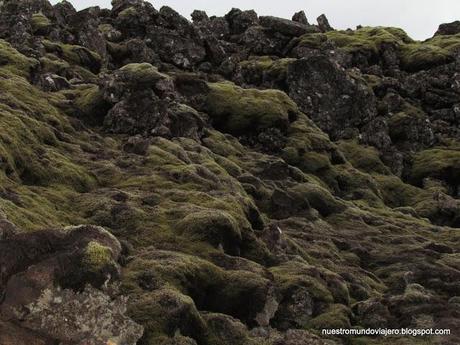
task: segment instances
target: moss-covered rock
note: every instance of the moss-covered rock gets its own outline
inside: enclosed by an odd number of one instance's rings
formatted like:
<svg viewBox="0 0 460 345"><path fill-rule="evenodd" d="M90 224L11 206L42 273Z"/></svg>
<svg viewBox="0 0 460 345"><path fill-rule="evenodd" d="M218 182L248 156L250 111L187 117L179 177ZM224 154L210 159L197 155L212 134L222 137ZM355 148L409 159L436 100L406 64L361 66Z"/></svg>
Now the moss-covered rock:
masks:
<svg viewBox="0 0 460 345"><path fill-rule="evenodd" d="M35 35L36 34L41 35L46 34L49 30L52 24L50 20L44 15L41 13L36 13L32 15L31 22L32 29Z"/></svg>
<svg viewBox="0 0 460 345"><path fill-rule="evenodd" d="M239 63L240 70L245 83L253 85L265 85L273 87L281 88L286 78L287 71L289 64L296 60L291 58L274 59L268 56L254 56L247 60Z"/></svg>
<svg viewBox="0 0 460 345"><path fill-rule="evenodd" d="M329 329L350 328L351 324L350 320L351 312L346 306L338 304L333 304L323 313L311 320L308 327L319 330L325 329Z"/></svg>
<svg viewBox="0 0 460 345"><path fill-rule="evenodd" d="M440 147L422 151L415 156L411 172L411 177L414 182L420 184L425 177L433 177L444 181L450 185L457 186L460 182L460 151L455 147Z"/></svg>
<svg viewBox="0 0 460 345"><path fill-rule="evenodd" d="M401 61L402 68L409 71L417 71L433 67L453 61L453 55L460 47L460 40L458 35L449 35L445 36L439 35L431 39L421 42L412 40L402 29L390 27L363 27L356 30L336 31L330 31L326 33L319 33L307 34L301 37L297 43L298 47L304 47L312 49L320 49L323 44L328 41L333 42L342 52L353 54L361 54L366 57L371 61L377 60L383 51L391 47L397 52L397 56Z"/></svg>
<svg viewBox="0 0 460 345"><path fill-rule="evenodd" d="M20 53L15 49L7 42L3 40L0 40L0 68L7 71L20 76L28 78L33 70L38 66L38 61L27 57Z"/></svg>
<svg viewBox="0 0 460 345"><path fill-rule="evenodd" d="M453 61L453 55L447 50L441 47L427 43L411 43L402 47L401 52L401 62L404 69L411 71L416 71L424 69L427 69Z"/></svg>
<svg viewBox="0 0 460 345"><path fill-rule="evenodd" d="M390 174L390 170L384 164L380 159L378 150L372 147L368 147L360 145L356 142L352 141L343 141L338 144L340 149L344 154L346 158L354 167L367 173L376 173L385 175Z"/></svg>
<svg viewBox="0 0 460 345"><path fill-rule="evenodd" d="M203 344L206 344L206 324L197 309L191 298L171 289L165 288L141 295L132 302L128 309L128 314L136 321L144 325L144 334L140 344L150 345L157 344L158 338L163 336L172 337L177 333L194 338Z"/></svg>
<svg viewBox="0 0 460 345"><path fill-rule="evenodd" d="M82 260L82 264L86 266L89 270L94 272L98 272L108 265L112 263L112 252L110 248L102 245L97 242L91 241L87 246L84 251L84 255Z"/></svg>
<svg viewBox="0 0 460 345"><path fill-rule="evenodd" d="M212 83L208 84L210 89L206 99L205 107L217 127L229 133L237 135L248 133L248 131L255 131L256 133L268 128L278 128L285 132L289 126L290 122L296 118L298 111L296 104L283 92L274 90L269 90L243 89L231 83L226 82L222 83Z"/></svg>
<svg viewBox="0 0 460 345"><path fill-rule="evenodd" d="M402 29L389 27L363 27L354 31L350 30L342 31L329 31L325 33L319 33L307 34L301 37L298 41L298 46L305 47L312 49L319 49L325 42L330 41L334 43L341 50L348 53L359 53L370 56L379 54L382 49L386 45L398 46L402 44L414 42Z"/></svg>
<svg viewBox="0 0 460 345"><path fill-rule="evenodd" d="M291 191L300 195L308 201L310 206L316 209L321 215L326 217L334 213L338 213L343 211L347 206L340 200L335 198L329 191L322 187L312 183L309 184L300 184L295 187L291 189Z"/></svg>
<svg viewBox="0 0 460 345"><path fill-rule="evenodd" d="M242 237L238 224L232 216L226 212L214 210L205 210L207 211L196 212L188 215L177 224L177 229L181 235L188 237L192 237L198 240L206 241L217 247L222 247L224 251L233 254L237 254L240 252L240 248Z"/></svg>
<svg viewBox="0 0 460 345"><path fill-rule="evenodd" d="M312 299L312 308L315 310L320 310L326 306L335 303L349 304L349 293L346 285L341 277L326 269L322 269L297 261L290 261L276 267L271 268L270 271L274 274L276 285L284 297L288 297L300 288L305 289Z"/></svg>
<svg viewBox="0 0 460 345"><path fill-rule="evenodd" d="M102 66L102 59L99 54L88 49L84 47L76 45L64 44L59 42L55 42L44 40L42 42L47 52L55 54L59 57L68 62L72 64L80 66L86 68L90 71L94 73L98 73Z"/></svg>
<svg viewBox="0 0 460 345"><path fill-rule="evenodd" d="M168 77L166 75L159 72L157 68L148 63L132 63L126 65L121 68L116 72L120 79L120 80L131 83L144 85L145 84L153 84L158 81L162 79L166 79Z"/></svg>
<svg viewBox="0 0 460 345"><path fill-rule="evenodd" d="M227 314L237 318L251 325L257 325L256 318L264 309L268 299L271 283L261 272L254 272L247 270L225 270L205 260L193 256L163 251L151 251L137 258L127 266L125 279L124 289L132 294L141 294L146 290L152 290L163 287L173 287L182 293L191 296L198 309Z"/></svg>
<svg viewBox="0 0 460 345"><path fill-rule="evenodd" d="M332 41L340 48L350 52L368 52L374 54L378 54L383 45L389 44L390 45L397 45L412 42L412 41L403 30L395 28L381 27L365 27L354 31L333 31L326 33L328 39Z"/></svg>
<svg viewBox="0 0 460 345"><path fill-rule="evenodd" d="M101 125L111 105L105 101L103 92L98 85L84 85L77 88L75 92L72 92L72 96L74 96L73 103L74 106L77 110L80 116L91 124Z"/></svg>
<svg viewBox="0 0 460 345"><path fill-rule="evenodd" d="M246 326L238 320L223 314L211 313L207 313L203 315L209 330L208 342L211 344L221 344L223 343L231 345L250 345L254 344L248 335L248 331Z"/></svg>
<svg viewBox="0 0 460 345"><path fill-rule="evenodd" d="M450 52L451 53L455 53L459 51L460 47L460 34L456 33L458 34L446 35L436 35L432 38L426 41L428 43L446 50Z"/></svg>

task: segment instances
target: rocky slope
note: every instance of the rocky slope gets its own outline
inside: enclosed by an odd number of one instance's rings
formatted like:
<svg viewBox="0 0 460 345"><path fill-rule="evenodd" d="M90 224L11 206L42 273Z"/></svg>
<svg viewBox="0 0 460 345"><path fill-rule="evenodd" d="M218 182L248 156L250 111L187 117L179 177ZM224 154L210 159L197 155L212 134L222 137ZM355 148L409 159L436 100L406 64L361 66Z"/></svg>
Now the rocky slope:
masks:
<svg viewBox="0 0 460 345"><path fill-rule="evenodd" d="M112 10L94 7L78 12L66 0L52 7L46 0L2 0L0 10L0 344L238 345L413 344L455 344L460 342L460 232L460 23L442 24L434 37L423 42L414 41L401 29L381 27L336 31L322 15L313 26L302 11L295 14L292 21L234 9L224 17L208 17L204 12L194 11L191 23L167 6L158 10L142 0L114 0ZM451 328L451 337L415 338L324 338L320 329L342 327Z"/></svg>

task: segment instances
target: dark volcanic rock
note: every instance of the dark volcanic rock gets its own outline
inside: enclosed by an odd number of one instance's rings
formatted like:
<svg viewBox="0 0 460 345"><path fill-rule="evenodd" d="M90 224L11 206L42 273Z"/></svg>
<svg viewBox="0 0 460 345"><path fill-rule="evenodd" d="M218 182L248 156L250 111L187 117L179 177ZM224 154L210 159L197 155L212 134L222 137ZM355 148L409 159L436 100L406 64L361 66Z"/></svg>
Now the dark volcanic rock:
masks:
<svg viewBox="0 0 460 345"><path fill-rule="evenodd" d="M326 15L322 14L317 18L318 26L320 30L320 31L325 32L332 31L333 29L330 25Z"/></svg>
<svg viewBox="0 0 460 345"><path fill-rule="evenodd" d="M306 15L304 11L299 11L293 15L292 20L301 24L305 25L309 25L309 23Z"/></svg>
<svg viewBox="0 0 460 345"><path fill-rule="evenodd" d="M368 86L358 79L350 76L339 66L325 56L314 56L309 58L298 60L288 66L287 83L289 90L289 94L297 103L302 111L311 116L321 129L328 133L333 140L356 137L362 127L368 124L377 116L375 105L377 101Z"/></svg>
<svg viewBox="0 0 460 345"><path fill-rule="evenodd" d="M232 34L240 34L247 30L249 27L254 26L258 24L258 17L256 13L252 10L246 11L242 11L238 9L234 8L228 13L225 17L229 24L230 28Z"/></svg>
<svg viewBox="0 0 460 345"><path fill-rule="evenodd" d="M198 113L192 108L174 101L169 98L174 91L174 87L169 77L159 72L156 68L149 64L129 64L118 70L106 80L104 93L107 101L114 104L104 119L104 126L106 130L113 133L134 135L139 134L147 136L180 137L188 137L199 140L204 126L204 122Z"/></svg>
<svg viewBox="0 0 460 345"><path fill-rule="evenodd" d="M33 339L33 344L53 344L58 341L69 342L80 342L84 340L91 344L97 344L115 339L117 344L135 344L142 334L142 327L136 324L124 315L126 311L126 299L115 300L95 288L105 286L112 280L117 278L119 270L117 262L121 252L120 243L112 235L102 228L91 226L80 226L57 231L51 230L29 234L23 233L9 236L0 240L0 292L3 296L0 307L0 344L9 344L7 339L14 339L20 344L28 344ZM68 288L80 290L86 288L82 293L74 292ZM85 288L86 284L94 285Z"/></svg>
<svg viewBox="0 0 460 345"><path fill-rule="evenodd" d="M455 35L459 33L460 33L460 21L455 21L451 23L441 24L435 34L435 36L438 35Z"/></svg>
<svg viewBox="0 0 460 345"><path fill-rule="evenodd" d="M300 36L308 32L315 32L308 25L304 24L298 22L276 17L270 16L261 16L259 19L261 26L268 28L273 31L289 36Z"/></svg>

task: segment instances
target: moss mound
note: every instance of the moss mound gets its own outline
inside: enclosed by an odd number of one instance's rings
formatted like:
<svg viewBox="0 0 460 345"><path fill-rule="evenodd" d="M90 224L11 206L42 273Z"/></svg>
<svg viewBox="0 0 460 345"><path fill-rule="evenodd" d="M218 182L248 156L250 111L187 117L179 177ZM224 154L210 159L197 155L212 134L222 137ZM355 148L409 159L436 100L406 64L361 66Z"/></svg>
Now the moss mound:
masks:
<svg viewBox="0 0 460 345"><path fill-rule="evenodd" d="M76 45L64 44L59 42L55 42L44 40L42 42L47 52L52 53L63 59L71 64L77 65L86 68L90 71L97 74L100 70L102 65L102 59L100 55L84 47Z"/></svg>
<svg viewBox="0 0 460 345"><path fill-rule="evenodd" d="M84 255L82 260L82 264L86 266L90 271L94 272L98 272L108 265L112 264L112 252L110 248L93 241L88 244L84 252Z"/></svg>
<svg viewBox="0 0 460 345"><path fill-rule="evenodd" d="M35 34L46 34L51 26L52 24L50 20L44 15L41 13L36 13L32 15L31 22L32 29Z"/></svg>
<svg viewBox="0 0 460 345"><path fill-rule="evenodd" d="M38 61L25 56L20 53L15 49L7 42L3 40L0 40L0 69L10 72L16 75L22 76L28 78L33 69L38 66Z"/></svg>
<svg viewBox="0 0 460 345"><path fill-rule="evenodd" d="M422 151L415 156L411 172L411 177L414 182L421 185L422 180L427 177L431 177L439 179L449 184L456 186L460 183L460 152L457 147L441 147Z"/></svg>
<svg viewBox="0 0 460 345"><path fill-rule="evenodd" d="M297 116L298 110L296 104L283 92L275 90L269 90L243 89L231 83L225 82L220 83L208 83L210 91L206 99L206 109L217 127L231 134L239 135L247 133L251 131L259 132L269 128L278 128L285 132L289 126L289 123Z"/></svg>
<svg viewBox="0 0 460 345"><path fill-rule="evenodd" d="M148 63L133 63L124 66L117 71L117 74L120 76L121 80L133 83L144 84L152 84L160 80L168 77L164 74L160 73L157 68Z"/></svg>
<svg viewBox="0 0 460 345"><path fill-rule="evenodd" d="M210 210L193 213L188 215L177 224L177 228L181 235L188 237L190 236L199 240L206 241L217 247L221 246L225 252L232 254L239 254L242 237L238 224L231 215L222 211Z"/></svg>
<svg viewBox="0 0 460 345"><path fill-rule="evenodd" d="M354 141L343 141L338 144L340 149L344 154L347 160L356 168L364 172L369 173L376 173L385 175L390 173L390 169L384 165L379 156L378 150L372 147L368 147L360 145Z"/></svg>
<svg viewBox="0 0 460 345"><path fill-rule="evenodd" d="M453 56L448 50L438 46L427 43L414 43L403 46L401 49L401 61L403 68L409 71L416 71L426 69L453 61Z"/></svg>
<svg viewBox="0 0 460 345"><path fill-rule="evenodd" d="M418 71L447 63L453 61L454 53L460 49L460 40L459 35L439 35L423 42L413 41L402 29L389 27L365 27L352 31L353 30L342 31L332 31L325 33L306 34L298 40L299 47L306 47L314 49L319 49L325 42L330 41L334 43L338 48L347 53L356 54L362 54L371 58L371 61L377 60L385 48L390 46L396 49L403 69L410 71Z"/></svg>

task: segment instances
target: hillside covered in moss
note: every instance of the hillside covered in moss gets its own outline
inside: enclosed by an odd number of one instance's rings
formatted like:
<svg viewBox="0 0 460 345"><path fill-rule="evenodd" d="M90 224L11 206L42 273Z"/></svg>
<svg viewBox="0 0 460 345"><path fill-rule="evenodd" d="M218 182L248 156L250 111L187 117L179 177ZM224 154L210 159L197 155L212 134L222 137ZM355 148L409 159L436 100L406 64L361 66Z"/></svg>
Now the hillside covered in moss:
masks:
<svg viewBox="0 0 460 345"><path fill-rule="evenodd" d="M233 9L223 17L210 17L203 11L194 11L191 22L167 6L158 9L143 0L113 0L111 10L93 7L77 12L67 0L53 6L45 0L0 0L0 345L309 345L460 344L460 62L460 22L441 25L433 37L423 42L412 40L402 29L385 27L359 27L354 30L334 30L323 15L312 25L302 11L289 20ZM423 337L338 337L322 335L323 328L414 328L451 329L451 335Z"/></svg>

